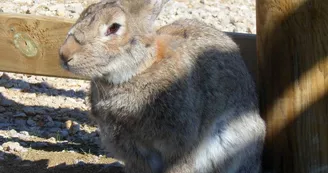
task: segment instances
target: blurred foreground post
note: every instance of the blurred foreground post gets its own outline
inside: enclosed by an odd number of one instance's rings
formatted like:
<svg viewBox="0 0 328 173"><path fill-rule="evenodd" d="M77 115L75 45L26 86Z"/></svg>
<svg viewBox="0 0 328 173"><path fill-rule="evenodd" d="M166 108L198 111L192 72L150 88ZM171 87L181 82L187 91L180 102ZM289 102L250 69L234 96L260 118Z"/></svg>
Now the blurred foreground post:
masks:
<svg viewBox="0 0 328 173"><path fill-rule="evenodd" d="M265 119L267 123L267 136L264 157L264 169L273 169L275 173L321 173L328 172L328 54L328 0L257 0L257 53L258 57L259 81L258 85L260 96L261 114Z"/></svg>

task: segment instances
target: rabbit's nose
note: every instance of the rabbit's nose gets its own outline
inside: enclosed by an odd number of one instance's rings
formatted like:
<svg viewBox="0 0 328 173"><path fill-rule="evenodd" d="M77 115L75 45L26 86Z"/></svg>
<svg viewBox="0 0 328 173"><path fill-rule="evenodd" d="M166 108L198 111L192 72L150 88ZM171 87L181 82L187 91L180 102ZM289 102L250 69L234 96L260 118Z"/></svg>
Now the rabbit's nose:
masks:
<svg viewBox="0 0 328 173"><path fill-rule="evenodd" d="M72 56L81 49L81 45L77 42L73 35L69 35L71 36L68 36L65 42L60 48L60 56L61 60L65 62L66 63L72 60Z"/></svg>

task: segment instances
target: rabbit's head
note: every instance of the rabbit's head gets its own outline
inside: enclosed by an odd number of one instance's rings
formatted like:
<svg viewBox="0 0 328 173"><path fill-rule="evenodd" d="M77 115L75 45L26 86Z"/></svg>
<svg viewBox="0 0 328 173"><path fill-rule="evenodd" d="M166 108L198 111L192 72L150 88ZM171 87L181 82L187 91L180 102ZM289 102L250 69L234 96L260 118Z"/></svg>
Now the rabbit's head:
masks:
<svg viewBox="0 0 328 173"><path fill-rule="evenodd" d="M105 78L111 82L116 83L120 83L129 79L139 71L152 59L154 51L152 47L152 37L149 36L153 33L152 27L163 6L169 0L103 0L101 2L91 5L82 12L79 18L69 31L66 40L60 48L59 53L65 68L73 73L90 78Z"/></svg>

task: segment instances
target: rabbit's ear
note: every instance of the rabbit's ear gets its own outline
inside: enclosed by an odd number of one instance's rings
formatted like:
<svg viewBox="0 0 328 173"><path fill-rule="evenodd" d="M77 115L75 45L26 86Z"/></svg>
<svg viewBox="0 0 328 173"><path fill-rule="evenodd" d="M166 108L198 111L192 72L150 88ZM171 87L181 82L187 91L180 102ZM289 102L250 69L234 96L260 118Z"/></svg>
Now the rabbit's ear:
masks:
<svg viewBox="0 0 328 173"><path fill-rule="evenodd" d="M138 21L141 23L142 23L148 27L153 25L154 22L160 13L165 4L170 0L119 0L120 4L131 14L131 16L136 18L136 21Z"/></svg>
<svg viewBox="0 0 328 173"><path fill-rule="evenodd" d="M150 18L151 22L154 22L160 13L163 7L169 0L147 0L151 2L149 2L150 9L151 7L151 11Z"/></svg>

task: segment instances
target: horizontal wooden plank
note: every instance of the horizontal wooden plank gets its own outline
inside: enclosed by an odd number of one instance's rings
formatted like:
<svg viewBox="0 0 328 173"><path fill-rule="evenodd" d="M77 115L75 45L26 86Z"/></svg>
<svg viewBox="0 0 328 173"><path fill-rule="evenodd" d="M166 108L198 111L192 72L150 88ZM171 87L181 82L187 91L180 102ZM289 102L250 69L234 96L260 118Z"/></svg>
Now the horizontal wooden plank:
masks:
<svg viewBox="0 0 328 173"><path fill-rule="evenodd" d="M29 15L11 14L2 13L0 16L0 39L2 40L0 43L0 53L1 57L0 66L0 70L3 71L20 73L40 75L62 77L79 78L61 68L58 54L59 48L66 36L67 32L72 25L74 21L61 18Z"/></svg>
<svg viewBox="0 0 328 173"><path fill-rule="evenodd" d="M64 18L29 15L14 14L0 13L0 39L2 40L0 43L0 54L2 55L0 63L0 71L3 71L20 73L58 77L77 78L81 78L66 71L61 68L58 53L59 47L63 42L69 29L72 25L74 21L65 19ZM234 33L228 33L237 43L240 47L241 51L246 63L255 79L257 70L256 59L256 42L255 35Z"/></svg>

